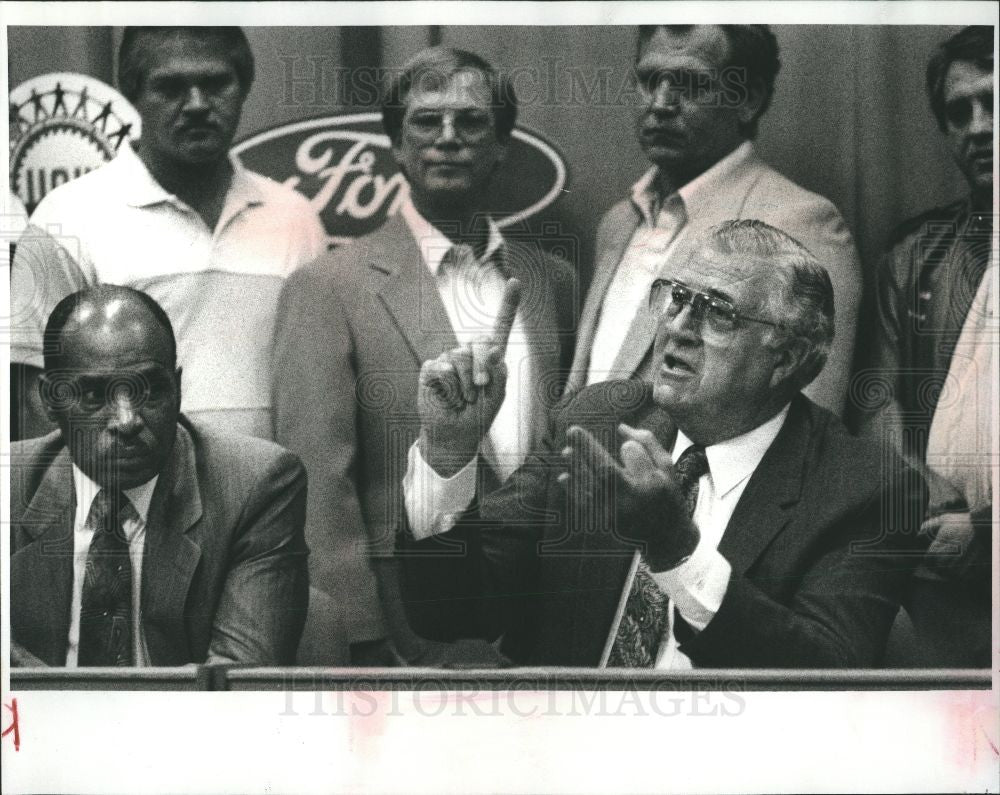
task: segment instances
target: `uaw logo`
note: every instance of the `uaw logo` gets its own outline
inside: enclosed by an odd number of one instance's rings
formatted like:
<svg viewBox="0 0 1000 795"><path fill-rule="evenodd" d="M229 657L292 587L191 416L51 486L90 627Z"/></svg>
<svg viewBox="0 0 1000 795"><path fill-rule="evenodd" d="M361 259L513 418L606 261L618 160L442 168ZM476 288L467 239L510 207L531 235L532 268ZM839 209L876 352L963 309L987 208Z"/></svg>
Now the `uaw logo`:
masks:
<svg viewBox="0 0 1000 795"><path fill-rule="evenodd" d="M30 79L11 91L9 97L10 159L10 187L30 213L47 193L60 185L96 168L113 158L125 141L139 138L141 125L139 116L130 103L114 89L93 77L72 73L50 73Z"/></svg>
<svg viewBox="0 0 1000 795"><path fill-rule="evenodd" d="M254 135L235 146L233 152L246 167L292 187L308 197L323 222L332 243L340 244L378 229L390 215L395 214L408 192L408 184L392 158L389 138L382 131L380 113L367 113L328 116L296 122ZM535 132L516 128L502 169L495 179L490 210L501 228L521 221L551 205L563 190L567 174L564 160L554 147Z"/></svg>

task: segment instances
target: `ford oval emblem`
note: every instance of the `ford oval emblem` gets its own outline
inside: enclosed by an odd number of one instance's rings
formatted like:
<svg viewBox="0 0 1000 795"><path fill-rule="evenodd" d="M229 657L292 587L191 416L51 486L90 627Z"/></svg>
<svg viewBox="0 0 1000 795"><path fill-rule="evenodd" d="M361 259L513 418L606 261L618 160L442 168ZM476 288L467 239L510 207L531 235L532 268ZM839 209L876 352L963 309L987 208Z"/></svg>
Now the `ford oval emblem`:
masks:
<svg viewBox="0 0 1000 795"><path fill-rule="evenodd" d="M363 113L326 116L287 124L254 135L234 146L233 153L246 167L300 191L311 201L335 245L374 231L396 212L409 189L391 154L389 139L382 130L380 113ZM526 219L553 203L563 190L567 177L566 163L554 147L537 134L521 127L515 129L502 170L496 177L490 211L501 228Z"/></svg>

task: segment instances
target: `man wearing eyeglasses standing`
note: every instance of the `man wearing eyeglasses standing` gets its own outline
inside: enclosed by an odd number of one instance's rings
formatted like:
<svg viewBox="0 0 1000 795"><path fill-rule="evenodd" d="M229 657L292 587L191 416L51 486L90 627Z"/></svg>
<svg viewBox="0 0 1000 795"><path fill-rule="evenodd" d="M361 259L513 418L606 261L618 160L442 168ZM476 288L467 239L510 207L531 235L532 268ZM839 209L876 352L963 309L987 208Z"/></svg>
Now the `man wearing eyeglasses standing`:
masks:
<svg viewBox="0 0 1000 795"><path fill-rule="evenodd" d="M387 85L382 104L383 122L396 161L408 180L410 197L379 231L339 250L296 274L285 287L279 311L274 388L276 440L301 456L310 478L307 524L312 584L333 598L329 631L344 634L356 663L439 665L454 663L496 664L500 657L486 639L473 639L475 603L438 599L440 583L424 582L405 611L399 594L407 562L393 558L394 532L402 512L401 476L406 469L406 452L418 430L417 377L422 361L459 346L471 358L476 338L491 328L499 311L506 278L516 275L524 294L507 349L508 397L487 429L482 447L484 488L499 485L519 464L544 431L546 396L558 397L562 382L547 383L569 367L570 322L574 277L567 263L544 254L536 243L504 237L492 217L491 180L507 154L518 110L512 85L476 54L449 48L432 48L417 54Z"/></svg>
<svg viewBox="0 0 1000 795"><path fill-rule="evenodd" d="M922 486L868 442L850 437L839 420L800 392L822 371L834 336L834 294L827 272L799 242L758 220L726 221L698 237L689 259L652 286L648 309L658 320L653 385L631 380L597 383L569 396L556 408L547 441L500 490L485 497L476 490L477 445L503 392L504 324L472 362L454 350L424 364L420 379L422 428L405 482L409 526L401 541L409 551L432 550L476 531L490 551L482 578L496 606L481 618L504 635L503 649L513 660L527 664L630 667L864 667L878 664L902 591L914 537L904 521L918 515ZM463 558L427 557L422 575L462 585Z"/></svg>
<svg viewBox="0 0 1000 795"><path fill-rule="evenodd" d="M837 301L836 335L826 368L806 390L807 396L840 415L843 407L852 359L861 282L860 268L852 237L834 204L786 179L760 159L752 146L761 118L770 104L780 63L777 42L767 25L679 26L641 26L635 67L638 99L636 126L638 141L653 167L634 185L631 196L609 209L597 230L595 270L582 315L568 391L603 380L636 376L651 382L657 366L652 355L657 319L645 311L645 297L653 278L686 259L690 242L712 225L734 218L758 218L786 232L804 244L828 269Z"/></svg>

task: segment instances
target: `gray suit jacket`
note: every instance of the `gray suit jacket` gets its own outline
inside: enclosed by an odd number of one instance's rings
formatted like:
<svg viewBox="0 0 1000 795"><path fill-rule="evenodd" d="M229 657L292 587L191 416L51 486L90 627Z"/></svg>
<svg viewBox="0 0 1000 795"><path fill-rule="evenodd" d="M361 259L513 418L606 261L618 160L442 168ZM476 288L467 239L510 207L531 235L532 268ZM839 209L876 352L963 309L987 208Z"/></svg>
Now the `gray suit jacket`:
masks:
<svg viewBox="0 0 1000 795"><path fill-rule="evenodd" d="M155 487L148 517L142 572L141 610L146 646L153 665L168 666L209 662L231 662L264 665L292 665L307 609L308 577L303 529L307 479L301 464L293 455L271 443L247 437L214 435L181 418L170 458ZM12 445L11 562L11 621L12 639L48 665L65 665L71 606L75 502L70 455L58 432Z"/></svg>
<svg viewBox="0 0 1000 795"><path fill-rule="evenodd" d="M386 635L369 556L391 556L403 505L401 480L406 470L408 448L419 432L417 389L421 364L458 344L435 283L403 218L393 217L376 232L334 251L295 273L287 280L279 305L275 343L273 400L276 440L299 455L307 467L310 484L306 529L312 585L333 597L339 606L339 627L330 627L351 643L377 639ZM507 270L522 281L521 311L541 375L540 394L551 403L559 397L569 364L576 278L567 264L508 234L503 249ZM546 416L531 418L544 430Z"/></svg>
<svg viewBox="0 0 1000 795"><path fill-rule="evenodd" d="M716 195L710 211L690 216L682 238L670 258L681 263L691 253L690 244L700 231L729 219L759 219L786 232L807 247L829 271L834 288L836 309L836 334L829 358L819 377L803 391L808 397L838 414L842 413L852 361L862 282L859 260L851 234L833 203L796 185L752 154ZM641 217L630 198L615 204L603 217L597 232L595 270L581 318L575 356L566 392L578 389L586 383L593 343L607 291ZM649 382L653 374L651 352L658 320L643 307L635 317L607 380L637 376ZM669 273L669 264L662 272Z"/></svg>

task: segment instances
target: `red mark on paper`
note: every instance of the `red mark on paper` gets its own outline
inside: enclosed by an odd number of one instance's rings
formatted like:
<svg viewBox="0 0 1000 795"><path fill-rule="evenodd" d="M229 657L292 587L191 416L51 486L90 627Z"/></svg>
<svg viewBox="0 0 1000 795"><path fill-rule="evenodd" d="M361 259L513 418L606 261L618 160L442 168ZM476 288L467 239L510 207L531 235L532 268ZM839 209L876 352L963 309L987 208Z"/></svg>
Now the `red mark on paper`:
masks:
<svg viewBox="0 0 1000 795"><path fill-rule="evenodd" d="M11 722L9 726L0 733L0 737L5 737L11 733L15 752L19 750L20 743L19 726L17 698L12 698L11 703L3 705L5 709L9 711L11 715Z"/></svg>
<svg viewBox="0 0 1000 795"><path fill-rule="evenodd" d="M952 741L952 757L961 766L978 771L986 767L992 767L1000 754L996 737L996 725L997 705L994 694L988 691L976 691L972 692L948 694L947 711L949 734Z"/></svg>

